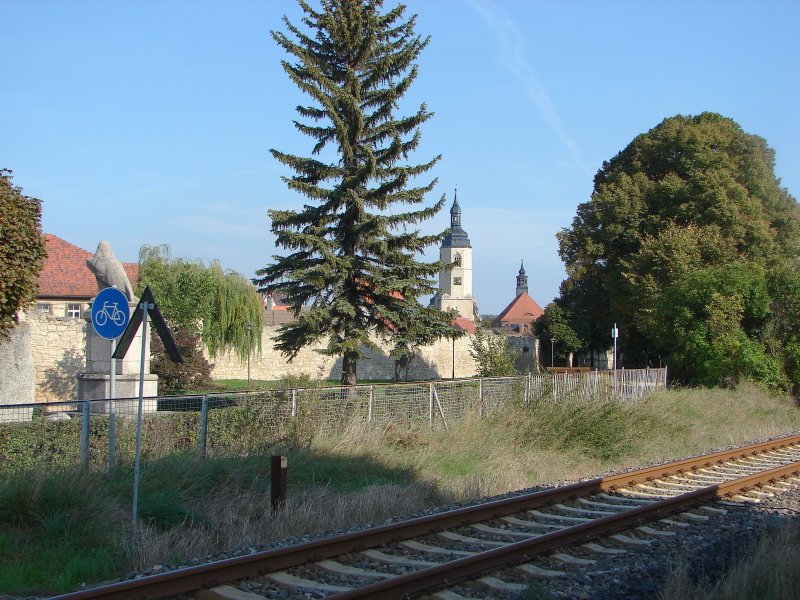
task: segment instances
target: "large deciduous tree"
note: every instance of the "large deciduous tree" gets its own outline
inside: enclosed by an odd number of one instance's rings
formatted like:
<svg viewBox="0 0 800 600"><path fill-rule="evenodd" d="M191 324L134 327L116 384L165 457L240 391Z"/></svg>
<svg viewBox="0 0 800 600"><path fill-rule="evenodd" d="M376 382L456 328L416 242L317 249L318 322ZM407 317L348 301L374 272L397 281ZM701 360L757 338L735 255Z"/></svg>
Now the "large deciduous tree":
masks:
<svg viewBox="0 0 800 600"><path fill-rule="evenodd" d="M295 121L296 129L314 141L311 158L270 150L277 160L294 171L294 176L283 178L290 190L306 196L310 202L300 210L271 210L272 229L278 245L292 252L288 256L273 256L275 263L257 272L260 291L282 293L297 319L282 326L275 345L291 359L305 346L327 338L326 354L342 357L342 384L355 385L357 362L373 331L396 348L398 356L404 355L417 338L452 334L448 314L421 306L416 299L433 292L433 277L442 265L418 260L419 252L442 239L442 235L422 235L415 226L438 213L445 199L425 207L424 198L437 181L415 187L415 178L428 172L441 157L419 164L410 164L410 157L420 142L420 126L432 116L424 104L410 116L396 116L399 102L417 76L416 59L430 40L414 34L415 16L406 19L403 5L383 13L381 0L323 0L319 12L300 0L306 33L284 18L289 35L272 31L273 38L294 60L282 64L291 81L310 97L310 105L296 107L302 121Z"/></svg>
<svg viewBox="0 0 800 600"><path fill-rule="evenodd" d="M560 252L568 273L558 301L572 318L574 329L586 335L590 346L597 348L609 345L612 322L619 322L626 359L658 354L677 362L686 380L713 384L728 376L744 375L774 383L782 377L775 369L788 338L771 337L772 309L781 299L767 294L774 268L797 267L800 247L800 206L774 175L774 152L761 137L745 133L735 121L713 113L669 118L650 131L639 136L598 171L591 199L580 205L571 227L559 233Z"/></svg>
<svg viewBox="0 0 800 600"><path fill-rule="evenodd" d="M17 311L24 309L35 300L38 287L38 274L42 267L46 253L44 241L41 230L41 203L38 199L25 196L20 188L13 186L10 170L0 169L0 339L4 339L17 321Z"/></svg>

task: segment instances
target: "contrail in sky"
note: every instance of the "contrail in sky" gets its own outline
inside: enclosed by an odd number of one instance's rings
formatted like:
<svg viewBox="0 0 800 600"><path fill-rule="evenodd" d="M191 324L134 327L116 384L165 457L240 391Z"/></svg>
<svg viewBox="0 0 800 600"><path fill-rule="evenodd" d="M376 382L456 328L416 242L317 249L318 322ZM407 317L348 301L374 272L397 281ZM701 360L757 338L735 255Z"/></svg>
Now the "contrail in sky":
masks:
<svg viewBox="0 0 800 600"><path fill-rule="evenodd" d="M594 174L583 161L578 144L571 138L548 93L525 56L523 50L523 38L513 21L495 4L489 0L466 0L476 11L497 36L501 42L502 60L505 66L523 86L544 120L551 128L568 151L574 163L590 177Z"/></svg>

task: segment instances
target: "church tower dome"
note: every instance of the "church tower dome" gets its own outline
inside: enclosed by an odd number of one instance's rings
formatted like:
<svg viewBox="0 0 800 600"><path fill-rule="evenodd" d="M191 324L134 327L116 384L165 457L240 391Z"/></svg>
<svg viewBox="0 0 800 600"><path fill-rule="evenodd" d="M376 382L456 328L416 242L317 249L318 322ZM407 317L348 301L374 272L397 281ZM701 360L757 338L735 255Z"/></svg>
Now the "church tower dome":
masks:
<svg viewBox="0 0 800 600"><path fill-rule="evenodd" d="M526 273L524 267L524 263L521 261L520 269L516 279L516 295L517 297L524 293L528 293L528 281Z"/></svg>
<svg viewBox="0 0 800 600"><path fill-rule="evenodd" d="M471 246L467 232L461 226L461 217L462 211L457 199L457 189L454 195L454 201L450 210L451 220L451 224L450 229L443 241L442 247L455 248L470 248Z"/></svg>

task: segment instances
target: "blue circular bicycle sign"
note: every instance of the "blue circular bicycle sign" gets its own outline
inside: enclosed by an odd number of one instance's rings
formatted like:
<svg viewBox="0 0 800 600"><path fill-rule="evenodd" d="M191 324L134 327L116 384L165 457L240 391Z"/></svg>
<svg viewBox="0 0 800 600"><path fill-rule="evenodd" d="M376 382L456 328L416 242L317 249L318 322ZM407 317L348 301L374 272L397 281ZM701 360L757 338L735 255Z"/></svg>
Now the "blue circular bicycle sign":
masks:
<svg viewBox="0 0 800 600"><path fill-rule="evenodd" d="M92 304L91 315L94 328L98 335L109 340L118 338L124 331L129 321L130 313L127 298L121 291L115 288L106 288L99 292Z"/></svg>

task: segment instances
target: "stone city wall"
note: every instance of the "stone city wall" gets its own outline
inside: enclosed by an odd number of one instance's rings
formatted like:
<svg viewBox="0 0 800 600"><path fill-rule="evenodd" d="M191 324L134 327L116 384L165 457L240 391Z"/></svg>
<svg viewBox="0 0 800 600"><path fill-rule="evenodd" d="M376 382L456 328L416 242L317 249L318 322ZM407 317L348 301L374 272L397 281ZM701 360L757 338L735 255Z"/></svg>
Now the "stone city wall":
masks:
<svg viewBox="0 0 800 600"><path fill-rule="evenodd" d="M327 356L317 351L324 347L324 342L304 348L290 363L274 346L273 339L279 327L265 326L262 331L262 348L260 356L253 352L250 362L251 380L276 380L288 375L294 376L307 375L315 379L328 379L339 380L341 376L341 358ZM469 352L472 337L466 335L454 341L442 340L422 348L409 366L408 379L413 380L451 377L453 372L453 357L455 354L455 377L470 377L476 375L476 366ZM365 357L358 361L358 378L362 380L391 380L394 374L394 359L388 356L389 348L375 340L379 347L379 351L367 349ZM213 358L207 357L214 366L212 376L216 379L247 379L247 362L230 353L224 353Z"/></svg>
<svg viewBox="0 0 800 600"><path fill-rule="evenodd" d="M23 316L30 332L30 350L35 372L35 402L45 402L69 400L76 398L77 388L77 374L85 369L85 321L81 318L59 317L32 311Z"/></svg>
<svg viewBox="0 0 800 600"><path fill-rule="evenodd" d="M35 402L45 402L71 400L77 397L77 374L86 370L86 320L75 318L57 317L32 311L21 316L29 328L30 338L30 352L35 371ZM315 378L340 380L341 374L341 358L325 356L315 350L323 348L323 343L303 349L293 361L289 362L274 348L272 339L277 334L278 326L264 326L261 355L251 355L251 378L257 380L276 380L288 375L306 375ZM469 353L472 338L467 335L454 341L442 340L421 349L411 364L408 373L409 380L451 377L453 372L453 355L455 349L455 377L470 377L476 374L475 364ZM358 363L358 379L391 380L394 374L394 360L388 356L389 347L381 347L381 351L367 350L367 356ZM216 379L247 379L247 363L231 353L225 353L209 360L214 366L212 377Z"/></svg>

